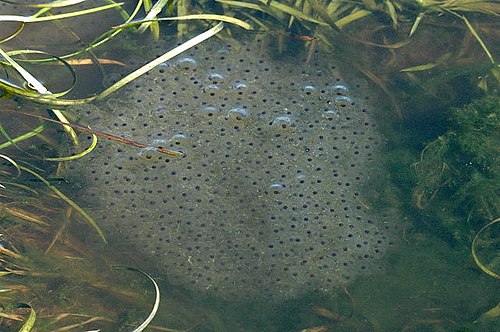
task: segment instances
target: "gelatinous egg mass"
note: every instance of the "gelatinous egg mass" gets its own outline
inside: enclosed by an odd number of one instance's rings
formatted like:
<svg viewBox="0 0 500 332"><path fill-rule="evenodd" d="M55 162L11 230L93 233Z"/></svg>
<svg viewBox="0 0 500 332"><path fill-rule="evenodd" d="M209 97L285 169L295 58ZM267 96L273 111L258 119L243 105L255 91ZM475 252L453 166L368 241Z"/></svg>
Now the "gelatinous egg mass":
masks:
<svg viewBox="0 0 500 332"><path fill-rule="evenodd" d="M85 205L113 243L129 245L133 254L152 258L158 270L174 284L228 298L261 297L288 298L308 291L333 289L365 271L379 269L377 261L387 249L394 218L372 207L364 189L381 165L377 158L381 137L377 130L364 85L346 82L328 57L317 52L308 63L302 55L282 56L268 52L259 38L234 46L213 38L145 74L94 110L77 106L83 123L144 143L186 152L186 157L179 158L102 139L91 156L71 163L70 180L82 184L78 196L87 198Z"/></svg>

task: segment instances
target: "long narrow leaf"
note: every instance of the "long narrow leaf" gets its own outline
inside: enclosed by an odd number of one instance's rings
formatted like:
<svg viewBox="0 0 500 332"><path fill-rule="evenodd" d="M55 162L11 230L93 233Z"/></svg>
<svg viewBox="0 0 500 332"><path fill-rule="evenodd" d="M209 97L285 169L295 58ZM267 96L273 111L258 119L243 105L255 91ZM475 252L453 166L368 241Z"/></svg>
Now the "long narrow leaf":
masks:
<svg viewBox="0 0 500 332"><path fill-rule="evenodd" d="M253 30L253 27L249 24L239 19L225 15L209 14L192 14L194 15L179 16L175 17L159 18L153 20L156 21L170 21L193 20L214 20L221 21L229 23L234 24L248 30ZM120 25L115 28L122 28L131 26L139 24L145 24L141 22L148 22L145 18L144 20L136 21Z"/></svg>
<svg viewBox="0 0 500 332"><path fill-rule="evenodd" d="M102 6L74 12L60 14L49 16L35 17L37 16L29 16L7 15L0 15L0 21L7 21L29 23L40 22L51 21L85 15L117 7L123 5L123 3L113 3L115 4L106 5Z"/></svg>
<svg viewBox="0 0 500 332"><path fill-rule="evenodd" d="M28 318L18 332L28 332L32 330L34 326L36 319L36 313L35 311L30 305L26 304L21 304L20 307L25 308L29 308L30 310L30 314Z"/></svg>
<svg viewBox="0 0 500 332"><path fill-rule="evenodd" d="M154 279L149 275L148 274L141 271L139 272L141 272L147 276L153 284L155 289L155 301L152 309L149 315L143 323L133 330L133 332L140 332L144 330L151 322L154 318L159 308L160 302L160 291L158 285Z"/></svg>
<svg viewBox="0 0 500 332"><path fill-rule="evenodd" d="M171 50L160 57L133 72L122 79L96 96L80 99L65 100L56 98L52 95L29 92L4 80L0 79L0 86L3 84L7 86L13 92L20 95L37 102L51 105L64 106L79 105L94 101L103 99L122 87L153 68L158 65L176 56L190 48L200 43L218 33L223 29L223 23L221 22L212 28L191 39L179 46Z"/></svg>
<svg viewBox="0 0 500 332"><path fill-rule="evenodd" d="M14 138L10 138L5 137L9 140L8 141L1 144L0 145L0 150L27 139L28 139L37 135L41 132L43 131L45 126L43 124L41 125L40 125L34 129L26 133ZM3 129L1 125L0 126L0 131L4 131L1 129Z"/></svg>
<svg viewBox="0 0 500 332"><path fill-rule="evenodd" d="M160 0L155 3L155 4L149 11L144 20L147 23L144 23L139 27L138 32L143 33L152 23L156 17L161 11L168 2L170 0ZM155 30L153 30L154 33L156 38L157 38L156 34ZM154 28L151 29L158 29L158 25ZM159 29L158 31L159 34Z"/></svg>
<svg viewBox="0 0 500 332"><path fill-rule="evenodd" d="M38 179L43 183L65 202L72 207L84 217L87 221L96 231L105 243L108 243L103 232L92 217L84 210L80 207L68 197L43 177L37 173L26 167L19 165L20 169L29 173L34 176Z"/></svg>
<svg viewBox="0 0 500 332"><path fill-rule="evenodd" d="M276 1L258 0L263 3L264 3L269 6L276 9L300 19L321 25L325 26L329 26L328 24L322 21L317 20L307 15L306 15L299 10L295 8Z"/></svg>
<svg viewBox="0 0 500 332"><path fill-rule="evenodd" d="M62 157L52 157L44 158L44 160L51 161L67 161L79 159L93 151L97 145L98 141L97 134L96 136L93 132L92 135L92 141L90 146L82 152L75 155L68 156Z"/></svg>
<svg viewBox="0 0 500 332"><path fill-rule="evenodd" d="M46 3L38 4L19 4L18 2L12 1L3 0L2 2L3 2L14 5L23 5L27 7L34 8L57 8L74 5L77 4L87 1L88 0L59 0Z"/></svg>
<svg viewBox="0 0 500 332"><path fill-rule="evenodd" d="M95 99L98 100L102 99L108 96L115 91L137 78L144 74L158 65L168 60L213 36L219 32L223 29L223 23L221 22L217 24L217 25L169 51L163 55L138 69L117 82L113 85L99 94Z"/></svg>

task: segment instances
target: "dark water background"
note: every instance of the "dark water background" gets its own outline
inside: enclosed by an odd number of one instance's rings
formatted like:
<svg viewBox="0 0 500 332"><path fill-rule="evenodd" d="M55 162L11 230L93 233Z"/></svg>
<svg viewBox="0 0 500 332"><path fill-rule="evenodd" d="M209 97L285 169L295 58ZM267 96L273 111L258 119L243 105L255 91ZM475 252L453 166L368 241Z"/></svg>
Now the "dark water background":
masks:
<svg viewBox="0 0 500 332"><path fill-rule="evenodd" d="M481 318L484 313L496 306L500 298L498 281L481 272L474 263L468 246L452 240L447 232L441 228L432 226L435 217L415 208L411 192L414 179L408 177L425 144L445 132L447 112L450 106L459 106L481 94L469 81L457 79L429 94L412 86L400 76L386 76L392 79L387 85L400 103L400 116L385 93L381 91L374 107L381 109L378 115L388 141L386 149L387 167L398 195L393 203L401 209L401 220L394 220L401 225L401 242L385 257L385 271L362 277L330 294L311 294L305 297L278 303L272 301L235 303L213 298L172 287L160 276L155 276L161 285L162 303L154 325L188 331L296 331L316 327L321 331L495 331L500 320ZM40 307L46 305L55 311L73 298L78 298L79 302L72 310L97 314L118 309L118 317L129 323L139 321L146 316L153 298L149 284L138 277L123 271L117 272L109 268L109 263L131 265L140 259L133 252L119 253L108 251L98 253L85 264L65 264L64 274L41 287L34 301ZM78 89L68 95L73 97L91 94L102 89L103 76L96 69L78 68L79 81ZM133 300L116 295L110 296L106 286L96 287L97 281L88 282L94 288L78 287L77 278L102 278L115 287L122 287L143 295ZM109 44L101 55L107 58L118 58L126 52L133 53L134 46L124 52L128 42L137 43L137 37L131 36ZM378 68L384 51L365 48L359 55L359 61L371 68ZM458 42L462 35L451 31L436 48L419 47L419 56L432 58L437 48ZM40 35L40 31L23 40L39 45L51 45L46 35ZM117 67L106 71L105 82L130 69ZM56 263L32 253L47 270L59 268ZM82 23L81 36L95 34L92 23ZM67 82L60 78L48 79L55 91ZM85 225L79 225L84 238L96 235ZM43 290L55 289L56 299L42 297ZM319 307L331 311L330 318L318 314ZM349 59L350 50L344 50L333 54ZM142 43L152 43L151 38L143 38ZM56 71L48 76L59 77ZM102 331L113 331L113 327Z"/></svg>

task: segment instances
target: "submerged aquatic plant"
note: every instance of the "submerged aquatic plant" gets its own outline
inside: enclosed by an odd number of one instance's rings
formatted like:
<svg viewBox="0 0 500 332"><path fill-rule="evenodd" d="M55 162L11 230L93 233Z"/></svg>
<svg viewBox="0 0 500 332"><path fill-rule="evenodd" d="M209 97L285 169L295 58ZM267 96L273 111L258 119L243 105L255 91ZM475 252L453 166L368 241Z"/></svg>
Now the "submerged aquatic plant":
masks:
<svg viewBox="0 0 500 332"><path fill-rule="evenodd" d="M450 129L445 133L427 145L422 152L420 161L415 164L418 182L413 192L416 206L421 209L438 216L442 227L447 232L456 240L469 245L478 240L479 233L484 232L486 224L490 228L490 222L495 219L491 224L492 229L498 228L496 219L500 214L500 190L498 186L500 179L500 167L498 163L500 138L500 97L496 95L491 95L473 102L459 109L454 109L450 116ZM475 250L475 244L473 244L473 254L475 261L479 262ZM492 248L494 256L499 254L494 244ZM493 237L490 241L498 241ZM484 270L481 263L477 264Z"/></svg>

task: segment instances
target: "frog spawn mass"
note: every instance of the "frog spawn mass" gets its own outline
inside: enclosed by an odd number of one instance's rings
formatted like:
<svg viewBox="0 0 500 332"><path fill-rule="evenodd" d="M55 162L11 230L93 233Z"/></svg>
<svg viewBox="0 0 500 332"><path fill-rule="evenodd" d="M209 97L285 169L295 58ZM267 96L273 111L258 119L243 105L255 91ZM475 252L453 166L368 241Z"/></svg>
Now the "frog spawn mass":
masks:
<svg viewBox="0 0 500 332"><path fill-rule="evenodd" d="M109 141L101 141L91 156L71 164L73 178L84 179L78 197L88 197L88 208L111 241L133 246L141 256L153 258L160 272L166 274L172 283L229 298L260 297L288 298L306 291L334 289L362 272L379 269L378 260L387 249L394 220L387 215L373 212L364 201L363 188L381 165L376 156L381 140L360 87L346 85L335 67L320 54L315 54L309 63L297 55L286 59L269 56L259 39L236 46L212 39L159 66L114 95L101 109L91 109L92 105L78 108L83 122L130 139L185 152L186 157L178 158Z"/></svg>

